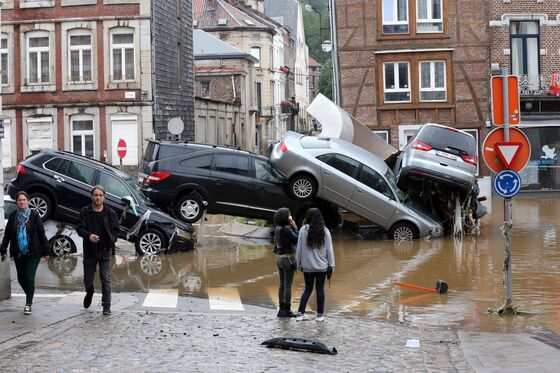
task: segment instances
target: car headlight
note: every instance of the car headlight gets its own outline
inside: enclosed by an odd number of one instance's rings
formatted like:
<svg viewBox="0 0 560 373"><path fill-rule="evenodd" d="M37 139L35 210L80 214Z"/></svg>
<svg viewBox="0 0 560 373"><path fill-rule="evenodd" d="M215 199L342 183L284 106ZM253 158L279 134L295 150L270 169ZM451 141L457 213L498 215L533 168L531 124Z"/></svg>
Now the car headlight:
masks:
<svg viewBox="0 0 560 373"><path fill-rule="evenodd" d="M432 236L441 236L443 232L441 227L434 227L432 228L431 228L430 232Z"/></svg>
<svg viewBox="0 0 560 373"><path fill-rule="evenodd" d="M175 233L178 236L185 239L192 239L192 233L178 228L176 228Z"/></svg>

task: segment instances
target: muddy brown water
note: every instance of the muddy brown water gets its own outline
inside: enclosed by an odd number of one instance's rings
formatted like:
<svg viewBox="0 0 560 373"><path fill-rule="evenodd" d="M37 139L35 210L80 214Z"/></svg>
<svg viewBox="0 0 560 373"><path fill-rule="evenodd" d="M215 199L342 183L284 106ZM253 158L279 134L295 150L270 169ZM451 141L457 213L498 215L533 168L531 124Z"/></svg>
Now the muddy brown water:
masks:
<svg viewBox="0 0 560 373"><path fill-rule="evenodd" d="M358 240L352 234L337 231L334 236L336 267L331 284L326 286L326 313L353 317L362 317L408 324L421 327L442 327L475 331L512 331L535 327L546 327L560 334L560 251L558 245L560 214L560 198L541 196L515 197L513 204L513 304L526 312L523 316L503 317L488 314L487 309L498 309L505 301L505 288L502 282L505 244L500 230L503 223L503 201L495 198L491 214L482 219L482 229L479 237L447 238L404 242ZM177 287L181 295L205 298L209 288L229 287L238 289L242 303L273 308L276 299L277 275L274 256L269 242L256 240L250 241L222 236L212 227L203 226L198 229L201 234L200 247L196 252L165 255L158 257L117 256L112 272L113 291L146 292L153 288ZM37 279L38 287L82 291L82 270L81 257L49 262L48 267L41 265ZM396 286L395 281L434 289L438 278L449 284L448 294L437 294ZM298 272L293 285L295 304L303 289L303 276ZM314 310L314 294L309 306Z"/></svg>

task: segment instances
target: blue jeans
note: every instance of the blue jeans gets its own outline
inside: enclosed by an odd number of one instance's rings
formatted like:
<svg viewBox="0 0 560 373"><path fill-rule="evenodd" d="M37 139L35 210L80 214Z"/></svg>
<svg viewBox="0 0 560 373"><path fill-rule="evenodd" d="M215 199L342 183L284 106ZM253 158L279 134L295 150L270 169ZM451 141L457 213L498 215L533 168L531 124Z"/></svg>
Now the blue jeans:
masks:
<svg viewBox="0 0 560 373"><path fill-rule="evenodd" d="M26 295L26 305L32 305L35 288L35 277L37 269L41 259L41 257L33 257L29 255L23 255L19 257L16 255L14 258L17 274L18 281L23 290Z"/></svg>
<svg viewBox="0 0 560 373"><path fill-rule="evenodd" d="M102 287L102 298L101 302L104 309L110 307L111 301L111 294L110 271L111 258L107 255L103 255L97 256L93 254L84 253L83 261L84 273L84 282L86 293L94 294L94 278L96 271L97 264L99 264L99 276Z"/></svg>
<svg viewBox="0 0 560 373"><path fill-rule="evenodd" d="M326 272L304 272L305 288L304 292L300 300L300 304L298 310L300 313L304 313L306 308L307 303L312 292L314 284L315 282L317 301L317 314L324 314L324 305L325 297L324 288L326 276Z"/></svg>
<svg viewBox="0 0 560 373"><path fill-rule="evenodd" d="M295 257L290 258L288 257L277 257L277 264L279 271L279 280L280 280L278 293L279 303L291 304L291 294L292 286L294 275L294 271L292 266L292 262L296 260Z"/></svg>

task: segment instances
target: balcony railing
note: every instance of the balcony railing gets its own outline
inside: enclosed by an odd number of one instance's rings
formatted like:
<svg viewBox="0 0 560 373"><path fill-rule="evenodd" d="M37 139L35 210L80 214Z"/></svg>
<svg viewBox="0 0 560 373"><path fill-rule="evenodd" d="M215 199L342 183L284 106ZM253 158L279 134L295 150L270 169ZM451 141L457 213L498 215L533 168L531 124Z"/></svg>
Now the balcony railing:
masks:
<svg viewBox="0 0 560 373"><path fill-rule="evenodd" d="M552 74L548 75L541 74L537 75L519 75L519 88L521 96L542 95L547 95L551 94L554 95L558 94L558 88L553 88L553 79Z"/></svg>

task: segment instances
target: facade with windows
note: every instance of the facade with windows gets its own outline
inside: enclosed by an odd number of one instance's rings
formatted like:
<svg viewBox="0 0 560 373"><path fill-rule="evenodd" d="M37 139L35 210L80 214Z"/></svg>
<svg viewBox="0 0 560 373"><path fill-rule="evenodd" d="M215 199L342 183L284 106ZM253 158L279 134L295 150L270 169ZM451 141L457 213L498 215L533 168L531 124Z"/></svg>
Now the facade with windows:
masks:
<svg viewBox="0 0 560 373"><path fill-rule="evenodd" d="M190 0L178 0L168 9L161 5L152 8L149 0L96 0L26 1L4 1L0 45L0 66L6 134L3 144L5 167L15 166L18 161L44 148L50 148L69 151L116 165L120 163L115 146L121 137L127 144L127 153L122 165L136 166L145 139L156 136L166 138L166 117L157 117L158 106L168 92L178 93L178 83L186 90L195 85L192 70L192 49L186 49L182 58L174 58L175 49L164 57L175 62L184 58L184 73L178 68L171 75L168 69L158 69L154 63L160 41L151 37L155 30L161 30L162 17L170 11L176 19L190 25L192 18ZM194 98L191 92L189 104L177 103L177 98L164 104L172 107L173 116L181 116L186 123L190 120L190 134L194 133ZM188 124L185 137L189 135ZM176 39L188 45L175 35Z"/></svg>
<svg viewBox="0 0 560 373"><path fill-rule="evenodd" d="M360 1L340 0L336 2L336 41L338 49L341 106L347 111L393 145L402 149L420 125L431 122L456 127L470 132L478 139L483 139L486 132L485 123L489 116L489 51L488 14L480 10L488 8L488 0L364 0Z"/></svg>
<svg viewBox="0 0 560 373"><path fill-rule="evenodd" d="M520 91L521 128L528 137L531 144L531 158L525 169L521 171L522 190L560 190L560 164L557 152L560 147L560 6L558 2L519 0L508 2L491 2L489 24L491 32L490 60L493 72L499 73L499 67L506 66L509 73L519 77Z"/></svg>

